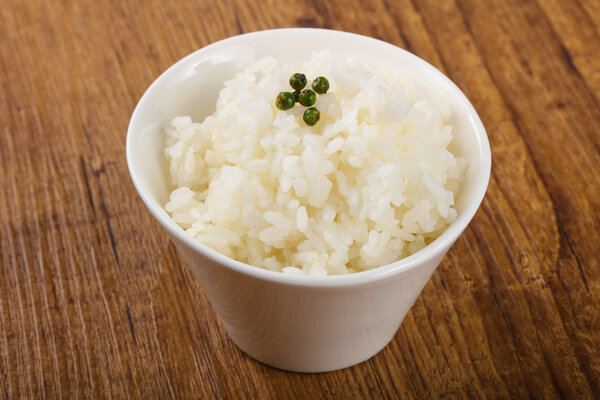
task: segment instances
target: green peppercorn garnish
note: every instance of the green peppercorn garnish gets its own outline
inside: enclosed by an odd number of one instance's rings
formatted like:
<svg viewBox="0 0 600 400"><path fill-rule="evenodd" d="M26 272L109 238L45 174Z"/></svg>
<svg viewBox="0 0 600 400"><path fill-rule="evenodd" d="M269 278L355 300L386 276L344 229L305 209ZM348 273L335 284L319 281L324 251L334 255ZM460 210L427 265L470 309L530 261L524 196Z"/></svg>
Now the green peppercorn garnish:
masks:
<svg viewBox="0 0 600 400"><path fill-rule="evenodd" d="M307 80L305 75L301 73L295 73L290 77L289 82L290 86L295 90L298 91L302 90L306 85L307 84Z"/></svg>
<svg viewBox="0 0 600 400"><path fill-rule="evenodd" d="M316 101L316 93L309 89L305 89L300 92L298 96L298 100L301 105L309 107L310 106L314 105Z"/></svg>
<svg viewBox="0 0 600 400"><path fill-rule="evenodd" d="M293 92L293 95L296 102L299 102L299 98L300 90L297 90Z"/></svg>
<svg viewBox="0 0 600 400"><path fill-rule="evenodd" d="M314 107L310 107L304 112L303 117L304 122L308 125L311 126L315 125L319 120L320 118L320 113L318 109Z"/></svg>
<svg viewBox="0 0 600 400"><path fill-rule="evenodd" d="M295 101L294 96L292 93L288 92L280 92L277 97L276 100L276 107L281 110L287 110L291 108L295 105Z"/></svg>
<svg viewBox="0 0 600 400"><path fill-rule="evenodd" d="M313 81L311 85L313 90L317 93L320 94L324 94L328 91L329 87L329 83L327 79L323 76L319 76Z"/></svg>

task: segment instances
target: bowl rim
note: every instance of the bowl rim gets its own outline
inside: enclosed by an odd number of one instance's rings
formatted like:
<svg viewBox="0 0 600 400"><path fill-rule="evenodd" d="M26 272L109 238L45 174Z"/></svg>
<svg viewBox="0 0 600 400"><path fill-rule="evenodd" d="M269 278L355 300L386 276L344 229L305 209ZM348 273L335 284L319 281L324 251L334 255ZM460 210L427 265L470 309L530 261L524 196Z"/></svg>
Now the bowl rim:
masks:
<svg viewBox="0 0 600 400"><path fill-rule="evenodd" d="M152 83L140 98L133 112L127 129L126 146L126 154L129 173L136 189L147 208L170 235L210 260L232 270L250 277L292 286L305 286L330 288L352 286L382 280L409 270L415 269L421 265L443 255L458 238L470 222L480 205L486 192L491 172L491 151L487 133L474 107L462 91L443 73L423 59L395 45L372 37L344 31L316 28L282 28L257 31L233 36L214 42L187 55L176 62L160 74ZM133 166L133 125L150 92L163 80L168 79L174 69L214 49L240 41L247 46L252 40L267 36L301 32L310 32L314 34L327 35L370 41L392 52L401 52L406 57L413 58L416 63L438 75L448 85L448 89L462 101L466 107L471 121L476 130L479 156L481 164L472 198L457 217L439 237L422 249L411 255L386 265L355 273L341 275L313 276L295 275L272 271L235 260L220 253L192 238L180 227L172 221L166 212L160 213L161 207L144 187Z"/></svg>

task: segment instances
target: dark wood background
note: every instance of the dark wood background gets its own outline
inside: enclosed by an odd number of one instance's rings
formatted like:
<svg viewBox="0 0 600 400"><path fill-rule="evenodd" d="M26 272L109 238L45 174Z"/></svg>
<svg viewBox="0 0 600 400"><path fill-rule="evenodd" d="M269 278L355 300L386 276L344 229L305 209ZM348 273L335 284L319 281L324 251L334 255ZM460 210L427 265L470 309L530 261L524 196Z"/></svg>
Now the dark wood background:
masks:
<svg viewBox="0 0 600 400"><path fill-rule="evenodd" d="M0 398L336 398L600 398L600 2L596 0L464 0L238 1L2 0L0 16ZM376 37L408 49L445 72L471 99L489 133L493 155L492 175L487 195L473 222L445 258L389 346L372 359L352 368L325 374L290 374L261 365L240 352L227 337L200 289L183 266L167 236L144 207L129 178L125 157L126 128L135 104L149 84L172 63L204 45L243 32L290 26L308 26L345 30Z"/></svg>

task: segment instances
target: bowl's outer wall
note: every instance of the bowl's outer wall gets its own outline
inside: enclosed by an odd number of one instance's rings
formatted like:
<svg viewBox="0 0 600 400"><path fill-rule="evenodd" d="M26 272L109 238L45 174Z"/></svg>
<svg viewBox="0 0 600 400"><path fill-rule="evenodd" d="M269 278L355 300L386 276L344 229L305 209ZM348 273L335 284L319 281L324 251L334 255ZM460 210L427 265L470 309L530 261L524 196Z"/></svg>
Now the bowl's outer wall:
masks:
<svg viewBox="0 0 600 400"><path fill-rule="evenodd" d="M286 286L274 281L264 280L221 266L173 236L173 240L194 276L199 282L232 340L246 353L257 360L281 369L299 372L320 372L338 369L353 365L371 357L384 347L393 337L403 319L410 309L444 255L426 261L417 268L406 270L391 278L349 287L332 288L304 286Z"/></svg>

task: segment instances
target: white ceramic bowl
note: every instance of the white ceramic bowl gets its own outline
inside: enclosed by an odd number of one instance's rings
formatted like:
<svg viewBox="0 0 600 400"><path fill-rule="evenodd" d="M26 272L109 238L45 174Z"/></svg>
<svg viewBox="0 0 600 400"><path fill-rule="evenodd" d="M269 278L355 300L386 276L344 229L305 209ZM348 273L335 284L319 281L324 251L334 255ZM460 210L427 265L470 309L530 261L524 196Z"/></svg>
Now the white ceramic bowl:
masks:
<svg viewBox="0 0 600 400"><path fill-rule="evenodd" d="M483 199L490 175L491 155L486 132L475 110L461 91L439 71L423 60L395 46L372 38L344 32L315 29L282 29L256 32L225 39L197 51L179 61L162 74L143 95L132 116L127 135L127 159L132 181L146 205L168 233L202 287L231 338L244 352L259 361L281 369L304 372L323 372L347 367L368 359L379 351L392 339L400 324L444 255L469 223ZM328 47L341 57L353 56L386 65L400 65L431 91L445 97L452 106L455 117L455 139L451 147L455 154L468 160L469 164L464 183L456 202L458 217L440 237L422 250L390 265L350 275L323 277L291 276L254 267L228 258L187 236L162 208L169 196L166 162L163 155L163 130L175 115L190 115L197 122L214 111L216 99L224 81L253 61L268 55L284 60L301 61L313 52Z"/></svg>

